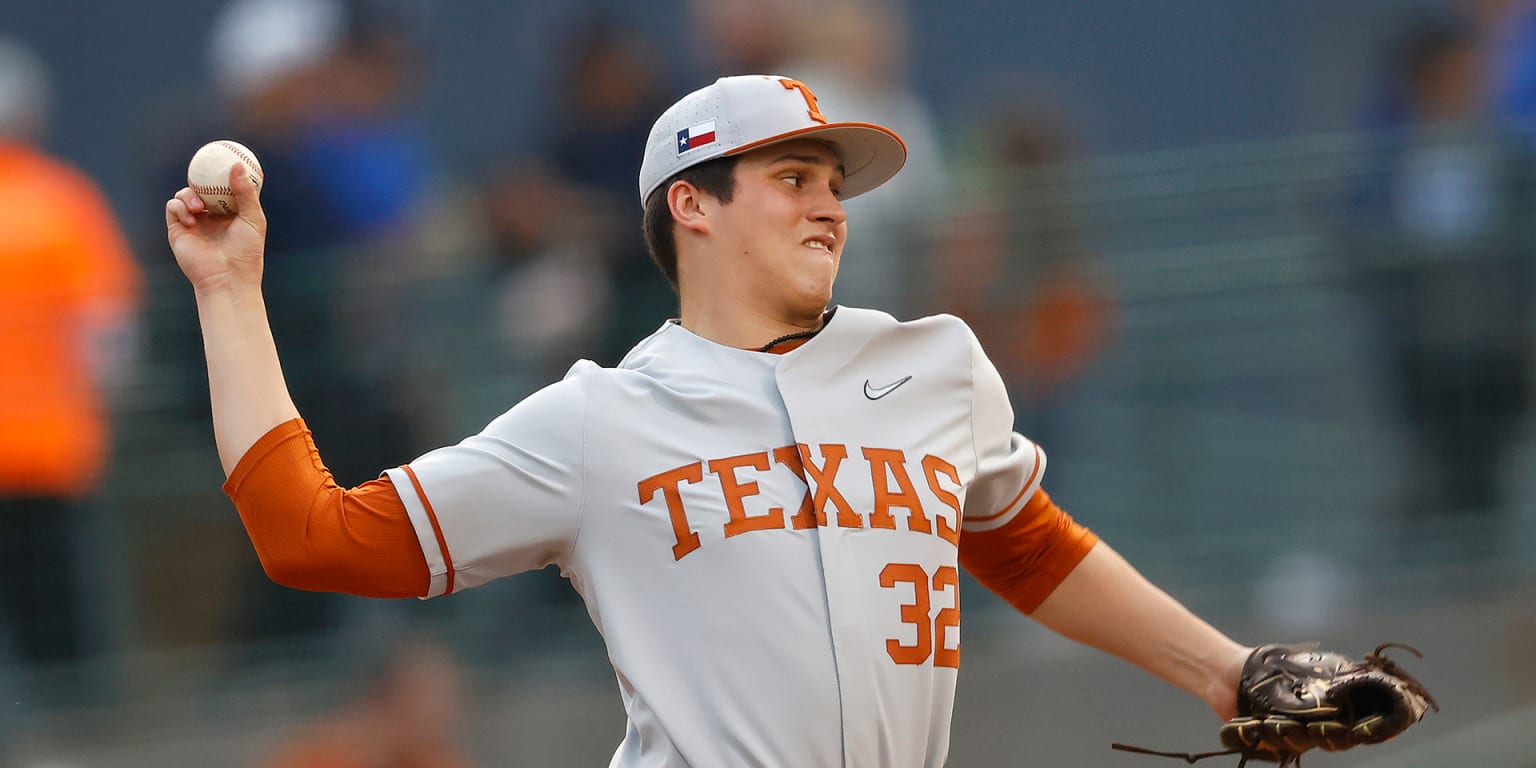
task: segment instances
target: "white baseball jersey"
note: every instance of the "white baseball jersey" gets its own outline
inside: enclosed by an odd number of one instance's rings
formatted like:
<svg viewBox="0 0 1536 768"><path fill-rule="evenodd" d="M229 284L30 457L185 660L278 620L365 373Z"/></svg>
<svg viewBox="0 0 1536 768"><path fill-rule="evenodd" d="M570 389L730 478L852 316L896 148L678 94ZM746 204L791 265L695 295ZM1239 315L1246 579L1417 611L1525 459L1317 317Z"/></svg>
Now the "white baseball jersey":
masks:
<svg viewBox="0 0 1536 768"><path fill-rule="evenodd" d="M876 311L840 307L821 333L781 356L721 346L670 322L635 347L615 370L582 361L560 382L531 395L474 436L388 472L410 512L432 573L430 597L470 587L507 575L556 563L579 591L608 648L630 722L611 766L724 766L890 768L944 764L959 660L958 530L998 528L1019 512L1039 484L1045 460L1037 446L1011 431L1012 415L1002 381L965 324L950 315L903 323Z"/></svg>

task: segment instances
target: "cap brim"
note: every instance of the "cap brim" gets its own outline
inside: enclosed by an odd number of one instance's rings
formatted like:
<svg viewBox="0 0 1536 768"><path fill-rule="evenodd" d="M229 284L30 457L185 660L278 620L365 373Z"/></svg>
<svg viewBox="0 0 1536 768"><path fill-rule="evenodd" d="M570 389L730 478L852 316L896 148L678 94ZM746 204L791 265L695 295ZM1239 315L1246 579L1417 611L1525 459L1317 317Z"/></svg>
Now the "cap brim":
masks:
<svg viewBox="0 0 1536 768"><path fill-rule="evenodd" d="M733 156L794 139L813 139L831 144L839 156L845 173L840 198L848 199L872 190L894 177L905 164L907 153L906 145L898 135L885 127L870 123L848 122L837 122L812 126L765 138L730 150L723 156Z"/></svg>

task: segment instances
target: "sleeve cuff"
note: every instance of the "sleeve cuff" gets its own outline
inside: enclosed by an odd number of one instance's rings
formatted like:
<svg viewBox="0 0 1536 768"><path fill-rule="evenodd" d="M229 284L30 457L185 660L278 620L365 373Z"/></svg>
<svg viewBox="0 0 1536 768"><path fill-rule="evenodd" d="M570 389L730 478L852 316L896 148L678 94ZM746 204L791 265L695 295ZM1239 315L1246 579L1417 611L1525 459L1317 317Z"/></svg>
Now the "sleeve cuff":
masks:
<svg viewBox="0 0 1536 768"><path fill-rule="evenodd" d="M423 598L431 598L453 593L455 589L455 569L445 536L436 514L421 485L419 479L409 465L394 468L383 473L395 486L413 526L430 574L429 592Z"/></svg>

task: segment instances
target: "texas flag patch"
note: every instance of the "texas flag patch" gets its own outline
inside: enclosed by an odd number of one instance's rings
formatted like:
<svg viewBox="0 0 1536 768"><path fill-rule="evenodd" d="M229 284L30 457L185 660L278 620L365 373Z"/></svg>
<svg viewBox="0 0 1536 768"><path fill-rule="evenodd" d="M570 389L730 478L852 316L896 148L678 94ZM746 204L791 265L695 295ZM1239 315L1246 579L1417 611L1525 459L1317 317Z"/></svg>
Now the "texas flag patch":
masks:
<svg viewBox="0 0 1536 768"><path fill-rule="evenodd" d="M691 126L682 130L677 133L677 150L678 154L710 144L714 143L716 139L716 122L712 120Z"/></svg>

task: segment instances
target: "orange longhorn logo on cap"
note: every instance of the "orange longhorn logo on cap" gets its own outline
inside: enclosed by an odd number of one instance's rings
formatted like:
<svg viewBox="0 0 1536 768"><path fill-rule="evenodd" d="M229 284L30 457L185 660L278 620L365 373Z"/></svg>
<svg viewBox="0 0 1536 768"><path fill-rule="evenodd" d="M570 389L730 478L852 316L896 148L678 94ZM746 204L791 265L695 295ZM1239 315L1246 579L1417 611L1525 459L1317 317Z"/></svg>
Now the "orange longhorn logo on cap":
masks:
<svg viewBox="0 0 1536 768"><path fill-rule="evenodd" d="M819 123L826 124L830 121L820 112L816 96L807 85L800 81L788 78L779 80L780 84L787 90L793 89L799 90L807 104L809 117Z"/></svg>

